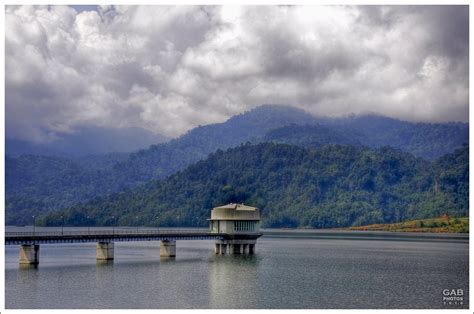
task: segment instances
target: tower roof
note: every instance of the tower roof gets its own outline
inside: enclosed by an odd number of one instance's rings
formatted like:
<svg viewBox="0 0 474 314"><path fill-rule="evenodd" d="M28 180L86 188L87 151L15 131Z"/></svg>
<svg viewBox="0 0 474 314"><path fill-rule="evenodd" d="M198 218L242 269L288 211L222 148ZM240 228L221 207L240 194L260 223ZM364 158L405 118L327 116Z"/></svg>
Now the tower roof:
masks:
<svg viewBox="0 0 474 314"><path fill-rule="evenodd" d="M213 208L216 209L230 209L246 211L256 211L258 208L250 206L244 205L243 203L241 204L233 203L229 203L229 204Z"/></svg>
<svg viewBox="0 0 474 314"><path fill-rule="evenodd" d="M211 212L211 220L249 220L256 221L260 220L260 212L258 208L241 204L233 203L213 208Z"/></svg>

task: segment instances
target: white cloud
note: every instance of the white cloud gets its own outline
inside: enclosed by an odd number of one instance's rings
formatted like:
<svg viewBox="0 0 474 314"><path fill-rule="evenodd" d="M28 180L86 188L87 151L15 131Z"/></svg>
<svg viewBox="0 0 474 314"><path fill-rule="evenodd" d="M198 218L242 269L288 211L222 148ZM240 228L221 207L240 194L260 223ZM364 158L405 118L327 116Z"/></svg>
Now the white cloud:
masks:
<svg viewBox="0 0 474 314"><path fill-rule="evenodd" d="M298 7L258 6L254 7L138 6L98 7L97 11L78 10L65 6L6 6L6 136L35 141L48 141L86 124L107 127L143 127L168 136L177 136L198 125L223 121L230 116L264 103L282 103L297 106L319 115L344 115L350 113L374 112L399 118L420 121L468 120L468 6L369 7L321 6Z"/></svg>

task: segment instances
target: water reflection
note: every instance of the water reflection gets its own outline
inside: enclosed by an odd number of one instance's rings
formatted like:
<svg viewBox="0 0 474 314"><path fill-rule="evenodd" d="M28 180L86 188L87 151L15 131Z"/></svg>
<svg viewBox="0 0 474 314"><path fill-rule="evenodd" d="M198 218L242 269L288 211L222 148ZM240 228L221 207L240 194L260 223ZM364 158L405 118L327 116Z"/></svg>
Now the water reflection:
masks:
<svg viewBox="0 0 474 314"><path fill-rule="evenodd" d="M258 259L256 255L216 255L210 264L209 278L210 296L210 308L242 308L242 301L246 304L248 309L252 307L253 300L258 299L259 292L257 283L258 281Z"/></svg>
<svg viewBox="0 0 474 314"><path fill-rule="evenodd" d="M463 288L467 303L461 308L468 308L469 288L469 258L468 243L423 242L325 239L261 238L257 255L214 255L213 250L213 241L180 241L176 259L160 259L158 242L117 243L114 260L96 262L94 246L90 244L78 245L45 245L39 268L32 265L18 266L18 247L5 247L5 306L10 309L17 308L94 308L98 309L227 308L243 309L256 308L444 308L439 292L448 287Z"/></svg>
<svg viewBox="0 0 474 314"><path fill-rule="evenodd" d="M101 267L110 267L114 265L114 260L96 260L96 266Z"/></svg>
<svg viewBox="0 0 474 314"><path fill-rule="evenodd" d="M38 265L40 264L19 264L19 269L22 270L26 271L30 270L34 270L38 269Z"/></svg>

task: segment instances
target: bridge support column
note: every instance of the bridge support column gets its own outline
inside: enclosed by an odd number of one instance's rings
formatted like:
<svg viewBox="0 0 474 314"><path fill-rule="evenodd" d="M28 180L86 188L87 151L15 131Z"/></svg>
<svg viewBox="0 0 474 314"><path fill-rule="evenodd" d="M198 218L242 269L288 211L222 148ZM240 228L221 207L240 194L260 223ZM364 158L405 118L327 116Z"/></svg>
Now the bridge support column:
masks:
<svg viewBox="0 0 474 314"><path fill-rule="evenodd" d="M234 251L233 254L241 254L241 244L233 244Z"/></svg>
<svg viewBox="0 0 474 314"><path fill-rule="evenodd" d="M223 243L217 243L219 242L215 243L215 254L218 254L225 255L227 251L227 244Z"/></svg>
<svg viewBox="0 0 474 314"><path fill-rule="evenodd" d="M255 244L249 244L248 253L249 254L255 254Z"/></svg>
<svg viewBox="0 0 474 314"><path fill-rule="evenodd" d="M160 244L160 257L175 257L176 255L176 241L172 240L162 240ZM217 246L216 245L216 249L217 251ZM218 254L217 252L215 253Z"/></svg>
<svg viewBox="0 0 474 314"><path fill-rule="evenodd" d="M243 240L239 239L234 239L232 240L217 240L215 243L215 253L218 254L255 254L255 246L256 240L252 239L247 239Z"/></svg>
<svg viewBox="0 0 474 314"><path fill-rule="evenodd" d="M96 259L99 260L113 260L114 258L114 243L112 242L98 242L96 246Z"/></svg>
<svg viewBox="0 0 474 314"><path fill-rule="evenodd" d="M37 244L21 244L20 246L19 263L22 264L31 264L35 265L39 264L39 245Z"/></svg>

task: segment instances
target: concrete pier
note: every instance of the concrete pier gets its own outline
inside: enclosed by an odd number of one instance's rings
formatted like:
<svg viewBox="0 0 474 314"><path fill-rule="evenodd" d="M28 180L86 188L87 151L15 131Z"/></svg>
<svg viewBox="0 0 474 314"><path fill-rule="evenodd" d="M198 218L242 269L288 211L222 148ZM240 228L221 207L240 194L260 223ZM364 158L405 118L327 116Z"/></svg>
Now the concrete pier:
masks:
<svg viewBox="0 0 474 314"><path fill-rule="evenodd" d="M241 245L242 244L234 244L234 254L242 254Z"/></svg>
<svg viewBox="0 0 474 314"><path fill-rule="evenodd" d="M249 244L249 249L248 254L255 254L255 244Z"/></svg>
<svg viewBox="0 0 474 314"><path fill-rule="evenodd" d="M96 248L96 259L99 260L113 260L114 258L114 243L112 242L98 242Z"/></svg>
<svg viewBox="0 0 474 314"><path fill-rule="evenodd" d="M176 255L176 241L172 240L162 240L160 244L160 257L175 257ZM217 245L216 248L217 250Z"/></svg>
<svg viewBox="0 0 474 314"><path fill-rule="evenodd" d="M215 254L221 254L219 255L230 254L255 254L255 246L256 240L217 240L215 243Z"/></svg>
<svg viewBox="0 0 474 314"><path fill-rule="evenodd" d="M19 264L31 264L35 265L39 264L39 245L37 244L21 244L23 245L20 245Z"/></svg>

